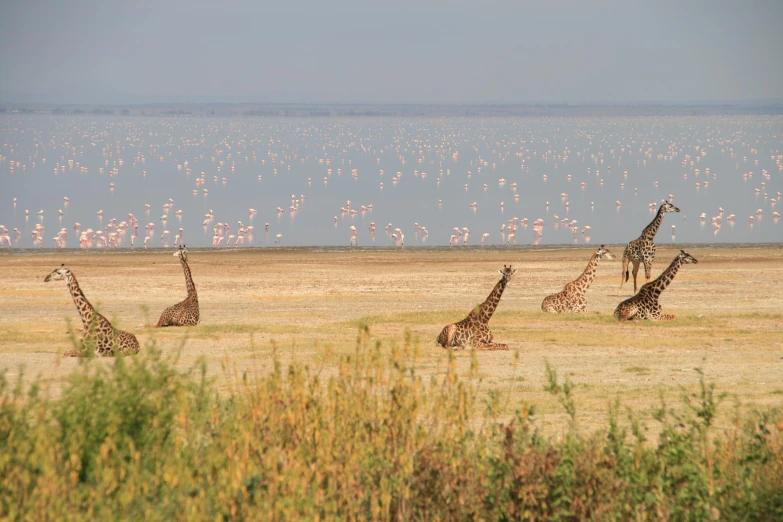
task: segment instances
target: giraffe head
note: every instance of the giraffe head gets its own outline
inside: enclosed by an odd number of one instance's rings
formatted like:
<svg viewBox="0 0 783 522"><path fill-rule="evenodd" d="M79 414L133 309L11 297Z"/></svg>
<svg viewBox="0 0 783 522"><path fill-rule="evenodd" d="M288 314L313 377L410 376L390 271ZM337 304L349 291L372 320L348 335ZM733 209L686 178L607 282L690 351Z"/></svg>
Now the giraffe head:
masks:
<svg viewBox="0 0 783 522"><path fill-rule="evenodd" d="M665 200L665 201L661 203L661 210L663 213L672 212L680 212L680 209L672 204L667 200Z"/></svg>
<svg viewBox="0 0 783 522"><path fill-rule="evenodd" d="M181 245L183 246L180 246L178 251L176 251L173 255L174 257L178 257L182 260L187 261L187 258L188 252L185 247L185 245Z"/></svg>
<svg viewBox="0 0 783 522"><path fill-rule="evenodd" d="M679 256L679 258L682 264L694 264L698 263L697 259L696 259L692 256L683 250L681 250Z"/></svg>
<svg viewBox="0 0 783 522"><path fill-rule="evenodd" d="M61 267L57 268L44 278L44 282L48 282L52 281L63 280L67 278L71 273L70 269L65 268L63 263Z"/></svg>
<svg viewBox="0 0 783 522"><path fill-rule="evenodd" d="M597 249L596 254L597 259L603 259L612 260L616 257L605 248L605 245L599 245L601 246Z"/></svg>
<svg viewBox="0 0 783 522"><path fill-rule="evenodd" d="M510 265L506 267L504 264L504 269L499 271L506 283L510 281L512 277L517 271L516 269L511 270L513 269Z"/></svg>

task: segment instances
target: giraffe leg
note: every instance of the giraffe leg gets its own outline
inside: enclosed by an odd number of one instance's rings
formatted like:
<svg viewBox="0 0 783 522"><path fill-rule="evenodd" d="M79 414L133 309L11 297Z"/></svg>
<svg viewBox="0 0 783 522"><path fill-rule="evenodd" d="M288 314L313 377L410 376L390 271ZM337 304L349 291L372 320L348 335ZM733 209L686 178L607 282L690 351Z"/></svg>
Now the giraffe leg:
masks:
<svg viewBox="0 0 783 522"><path fill-rule="evenodd" d="M642 320L657 320L657 316L655 316L655 311L650 309L646 304L637 310L636 318Z"/></svg>
<svg viewBox="0 0 783 522"><path fill-rule="evenodd" d="M636 260L632 261L633 268L632 272L634 285L634 294L638 293L637 292L637 276L639 269L640 262Z"/></svg>
<svg viewBox="0 0 783 522"><path fill-rule="evenodd" d="M625 254L622 260L621 283L619 290L618 291L618 297L621 293L624 282L626 282L628 278L628 269L629 259Z"/></svg>
<svg viewBox="0 0 783 522"><path fill-rule="evenodd" d="M477 340L474 346L476 350L486 351L501 350L509 350L508 345L504 344L497 344L492 342L494 337L490 329L486 325L482 325L481 331L477 333L476 339Z"/></svg>
<svg viewBox="0 0 783 522"><path fill-rule="evenodd" d="M649 312L648 317L650 320L659 321L669 321L676 320L676 315L666 314L662 314L662 308L659 303Z"/></svg>
<svg viewBox="0 0 783 522"><path fill-rule="evenodd" d="M480 343L475 344L475 350L486 351L508 350L509 348L507 344L487 343Z"/></svg>

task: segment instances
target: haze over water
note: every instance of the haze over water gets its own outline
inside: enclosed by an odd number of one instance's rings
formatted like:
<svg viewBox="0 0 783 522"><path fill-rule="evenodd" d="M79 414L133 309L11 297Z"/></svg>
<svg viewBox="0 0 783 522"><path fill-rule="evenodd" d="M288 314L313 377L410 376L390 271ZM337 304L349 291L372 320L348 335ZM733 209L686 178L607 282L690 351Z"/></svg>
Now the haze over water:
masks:
<svg viewBox="0 0 783 522"><path fill-rule="evenodd" d="M458 246L464 245L463 227L470 231L467 245L478 245L486 232L485 245L617 244L635 239L654 216L655 205L668 197L682 212L666 216L656 238L656 243L757 243L781 241L779 192L783 190L783 116L612 117L416 118L254 118L144 117L0 114L0 224L7 228L13 248L52 248L62 228L60 247L79 248L81 235L92 228L88 248L104 247L96 232L107 238L106 247L129 248L134 231L130 213L139 221L135 248L156 248L173 246L182 227L182 241L190 247L211 247L218 235L221 247L243 235L245 246L349 246L354 225L358 246L401 246L400 233L404 234L404 246L447 246L456 239ZM36 225L44 226L37 242L33 234ZM511 238L507 230L516 224L516 232ZM374 239L368 227L375 222Z"/></svg>

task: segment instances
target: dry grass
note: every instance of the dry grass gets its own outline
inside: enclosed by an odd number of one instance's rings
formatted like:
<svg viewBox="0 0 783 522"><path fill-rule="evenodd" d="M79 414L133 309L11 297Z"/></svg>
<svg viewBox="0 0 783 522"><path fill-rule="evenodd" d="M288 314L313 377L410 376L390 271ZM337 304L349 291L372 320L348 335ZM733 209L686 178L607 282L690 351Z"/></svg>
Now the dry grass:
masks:
<svg viewBox="0 0 783 522"><path fill-rule="evenodd" d="M75 359L60 359L56 354L71 347L66 318L79 327L79 319L64 284L42 282L49 270L63 262L75 272L86 295L117 326L135 333L144 346L154 340L166 352L184 346L179 363L184 369L203 356L219 381L230 375L268 372L273 348L284 363L296 362L333 371L340 355L353 352L358 325L369 325L372 336L390 344L402 344L406 328L422 343L422 357L416 364L418 372L440 375L446 367L444 351L433 342L443 325L462 319L472 307L484 299L498 279L497 269L510 262L520 270L509 286L491 323L497 341L509 343L511 351L479 353L480 394L499 393L507 405L524 398L539 405L540 422L554 433L563 427L562 407L545 391L544 359L575 384L579 426L589 429L605 424L608 403L617 396L636 411L649 413L662 395L676 395L699 384L695 368L702 368L709 380L747 406L781 403L780 373L783 362L782 314L783 248L688 249L701 263L684 268L661 299L666 312L678 314L678 321L667 323L618 324L611 315L615 305L631 293L632 285L617 298L619 262L603 263L588 296L588 314L576 316L553 316L538 311L543 297L558 290L582 271L591 249L572 248L536 251L428 250L369 250L316 252L294 249L247 250L227 252L191 251L191 268L200 295L202 324L189 329L153 329L159 313L186 295L181 268L169 252L85 253L46 252L30 256L1 255L0 267L5 275L0 295L0 354L11 372L26 364L29 376L40 375L47 381L57 383L80 363ZM654 274L658 273L677 252L659 248ZM472 366L468 352L457 353L457 371L467 374Z"/></svg>

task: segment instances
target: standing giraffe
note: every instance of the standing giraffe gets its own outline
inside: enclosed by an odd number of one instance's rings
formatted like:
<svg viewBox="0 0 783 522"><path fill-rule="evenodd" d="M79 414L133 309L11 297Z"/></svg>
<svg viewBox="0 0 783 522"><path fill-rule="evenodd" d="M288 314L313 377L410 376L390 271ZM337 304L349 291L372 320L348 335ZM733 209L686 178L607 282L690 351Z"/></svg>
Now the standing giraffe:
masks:
<svg viewBox="0 0 783 522"><path fill-rule="evenodd" d="M187 291L187 297L182 301L164 310L160 317L156 327L197 325L200 319L198 298L196 290L187 261L188 252L183 244L173 255L179 258L184 272Z"/></svg>
<svg viewBox="0 0 783 522"><path fill-rule="evenodd" d="M661 314L661 305L657 302L661 292L671 283L680 267L684 264L694 264L699 262L693 257L682 249L678 255L664 272L655 280L644 285L636 295L620 303L614 311L614 316L621 322L637 319L660 320L676 320L676 315Z"/></svg>
<svg viewBox="0 0 783 522"><path fill-rule="evenodd" d="M593 281L596 273L599 259L607 259L612 260L615 256L605 249L605 245L601 245L592 255L582 275L574 281L567 283L561 292L549 296L544 299L541 306L542 312L561 313L566 312L581 313L585 311L586 303L586 292Z"/></svg>
<svg viewBox="0 0 783 522"><path fill-rule="evenodd" d="M473 346L478 350L507 350L509 345L492 343L493 335L488 327L488 323L498 305L504 289L517 270L504 266L504 270L498 270L503 275L483 304L475 307L466 318L459 322L447 325L438 336L437 343L444 347L451 347L456 348L468 345Z"/></svg>
<svg viewBox="0 0 783 522"><path fill-rule="evenodd" d="M94 344L96 356L111 357L118 353L124 355L132 355L139 352L139 342L133 334L114 328L104 316L97 312L85 297L73 273L63 265L52 272L45 278L44 282L66 279L69 290L83 322L83 329L82 350L73 350L65 352L64 356L83 356L86 350Z"/></svg>
<svg viewBox="0 0 783 522"><path fill-rule="evenodd" d="M654 237L663 219L665 213L672 212L680 212L679 208L665 200L659 207L656 216L637 239L630 242L626 245L623 255L622 261L621 284L618 294L619 296L623 285L629 279L628 265L630 261L633 266L634 294L637 290L637 276L640 263L644 264L646 282L650 282L652 265L655 255L655 248Z"/></svg>

